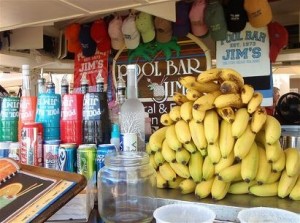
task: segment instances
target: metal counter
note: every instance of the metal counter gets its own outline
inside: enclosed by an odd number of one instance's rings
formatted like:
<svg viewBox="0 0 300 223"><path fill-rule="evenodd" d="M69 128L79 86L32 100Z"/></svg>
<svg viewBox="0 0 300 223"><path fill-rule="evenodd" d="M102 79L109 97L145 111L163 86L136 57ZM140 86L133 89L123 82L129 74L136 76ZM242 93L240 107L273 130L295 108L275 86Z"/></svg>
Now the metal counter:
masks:
<svg viewBox="0 0 300 223"><path fill-rule="evenodd" d="M238 212L244 208L256 207L260 206L278 208L283 209L294 212L300 214L300 201L293 201L288 198L282 199L278 197L259 197L252 195L237 195L227 194L225 198L219 201L216 201L210 198L201 199L197 199L193 193L185 195L182 195L179 190L173 189L157 189L157 206L159 207L167 204L178 203L190 202L200 204L208 207L212 209L216 214L216 222L238 222L237 217Z"/></svg>

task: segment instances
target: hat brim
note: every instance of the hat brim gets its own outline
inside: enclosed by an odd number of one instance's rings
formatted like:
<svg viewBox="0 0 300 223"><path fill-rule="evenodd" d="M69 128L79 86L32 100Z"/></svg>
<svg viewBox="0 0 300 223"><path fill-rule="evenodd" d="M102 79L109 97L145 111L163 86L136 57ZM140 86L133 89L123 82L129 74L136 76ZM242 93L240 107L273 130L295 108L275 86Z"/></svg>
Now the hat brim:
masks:
<svg viewBox="0 0 300 223"><path fill-rule="evenodd" d="M125 44L125 43L124 39L111 39L111 47L115 50L120 50Z"/></svg>
<svg viewBox="0 0 300 223"><path fill-rule="evenodd" d="M81 50L81 45L79 41L69 41L68 39L67 44L67 48L69 52L74 53L79 53Z"/></svg>
<svg viewBox="0 0 300 223"><path fill-rule="evenodd" d="M208 30L207 26L205 24L199 25L201 24L191 24L191 28L193 35L194 35L199 37L204 36L207 34Z"/></svg>
<svg viewBox="0 0 300 223"><path fill-rule="evenodd" d="M136 38L132 39L129 39L131 40L125 38L124 40L125 42L126 47L129 49L135 49L139 46L140 42L140 38L139 34Z"/></svg>
<svg viewBox="0 0 300 223"><path fill-rule="evenodd" d="M161 43L165 43L170 41L172 38L172 33L171 31L169 32L157 32L156 35L156 41Z"/></svg>

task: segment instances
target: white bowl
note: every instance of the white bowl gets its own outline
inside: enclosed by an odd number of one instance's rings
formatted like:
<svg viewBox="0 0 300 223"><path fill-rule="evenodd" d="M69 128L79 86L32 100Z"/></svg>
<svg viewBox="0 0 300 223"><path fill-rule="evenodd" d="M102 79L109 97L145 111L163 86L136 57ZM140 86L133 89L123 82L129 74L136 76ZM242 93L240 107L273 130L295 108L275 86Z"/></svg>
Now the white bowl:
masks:
<svg viewBox="0 0 300 223"><path fill-rule="evenodd" d="M238 219L239 219L241 223L292 223L299 223L300 221L300 215L293 212L288 211L281 209L274 208L260 207L256 207L254 208L250 208L241 210L238 214Z"/></svg>
<svg viewBox="0 0 300 223"><path fill-rule="evenodd" d="M211 223L215 220L216 215L212 210L206 207L200 205L194 204L172 204L168 205L165 205L155 210L153 214L155 219L156 219L156 223Z"/></svg>

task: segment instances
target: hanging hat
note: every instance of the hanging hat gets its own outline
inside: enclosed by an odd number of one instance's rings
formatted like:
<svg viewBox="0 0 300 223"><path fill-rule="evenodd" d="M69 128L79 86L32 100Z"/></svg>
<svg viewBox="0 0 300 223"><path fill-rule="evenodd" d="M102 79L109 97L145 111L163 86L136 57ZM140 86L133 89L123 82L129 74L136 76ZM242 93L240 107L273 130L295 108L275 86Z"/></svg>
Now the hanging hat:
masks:
<svg viewBox="0 0 300 223"><path fill-rule="evenodd" d="M107 27L105 22L103 19L99 19L99 20L94 21L91 27L91 37L97 44L97 46L98 50L102 52L110 50L111 46L110 45L110 39L107 31Z"/></svg>
<svg viewBox="0 0 300 223"><path fill-rule="evenodd" d="M206 33L207 35L208 30L207 26L204 20L204 14L206 6L206 0L196 0L193 4L191 9L189 13L189 17L191 25L191 29L193 34L200 37L205 35Z"/></svg>
<svg viewBox="0 0 300 223"><path fill-rule="evenodd" d="M110 37L111 41L111 45L113 49L118 50L120 50L125 44L124 37L122 31L122 26L123 22L121 17L119 16L115 16L110 22L108 28L108 33Z"/></svg>
<svg viewBox="0 0 300 223"><path fill-rule="evenodd" d="M287 46L288 42L288 32L284 26L277 22L272 22L268 24L268 31L270 42L270 58L271 62L275 62L278 55L281 50L282 49Z"/></svg>
<svg viewBox="0 0 300 223"><path fill-rule="evenodd" d="M67 48L69 52L73 53L77 53L81 52L81 45L79 40L80 24L76 23L73 23L65 28L65 37L67 41Z"/></svg>
<svg viewBox="0 0 300 223"><path fill-rule="evenodd" d="M272 13L270 5L268 1L269 0L245 0L244 3L244 7L248 15L248 18L249 22L253 27L258 28L266 26L271 22L272 18Z"/></svg>
<svg viewBox="0 0 300 223"><path fill-rule="evenodd" d="M242 31L245 27L247 22L248 16L247 18L247 13L244 8L244 0L229 0L227 4L225 6L224 4L224 9L227 26L228 31L233 32L238 32Z"/></svg>
<svg viewBox="0 0 300 223"><path fill-rule="evenodd" d="M137 48L140 42L140 34L138 30L137 29L135 21L135 16L131 14L123 21L122 30L122 31L124 38L126 47L129 49L133 49Z"/></svg>
<svg viewBox="0 0 300 223"><path fill-rule="evenodd" d="M187 2L183 1L180 1L176 2L176 22L173 23L173 35L177 37L185 37L190 31L190 26L189 13L191 6L191 4Z"/></svg>
<svg viewBox="0 0 300 223"><path fill-rule="evenodd" d="M91 26L90 24L83 24L81 27L79 35L80 44L81 42L82 52L83 56L88 57L92 56L95 54L97 46L96 42L92 39L90 34Z"/></svg>
<svg viewBox="0 0 300 223"><path fill-rule="evenodd" d="M156 41L161 43L165 43L170 41L172 38L172 22L165 19L159 17L155 17L154 22L156 33Z"/></svg>
<svg viewBox="0 0 300 223"><path fill-rule="evenodd" d="M138 30L139 31L143 41L145 43L152 41L155 37L155 32L152 15L149 14L144 12L141 12L137 15L136 20L136 26Z"/></svg>

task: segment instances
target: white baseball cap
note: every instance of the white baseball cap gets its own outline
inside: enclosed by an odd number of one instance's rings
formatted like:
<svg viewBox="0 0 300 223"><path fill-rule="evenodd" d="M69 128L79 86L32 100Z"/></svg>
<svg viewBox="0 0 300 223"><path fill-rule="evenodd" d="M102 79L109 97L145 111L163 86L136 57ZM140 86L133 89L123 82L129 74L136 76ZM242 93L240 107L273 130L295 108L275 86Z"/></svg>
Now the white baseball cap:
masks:
<svg viewBox="0 0 300 223"><path fill-rule="evenodd" d="M122 31L124 38L126 47L129 49L133 49L137 48L140 42L140 34L138 30L137 29L135 21L135 16L132 14L130 14L123 22L122 27Z"/></svg>

